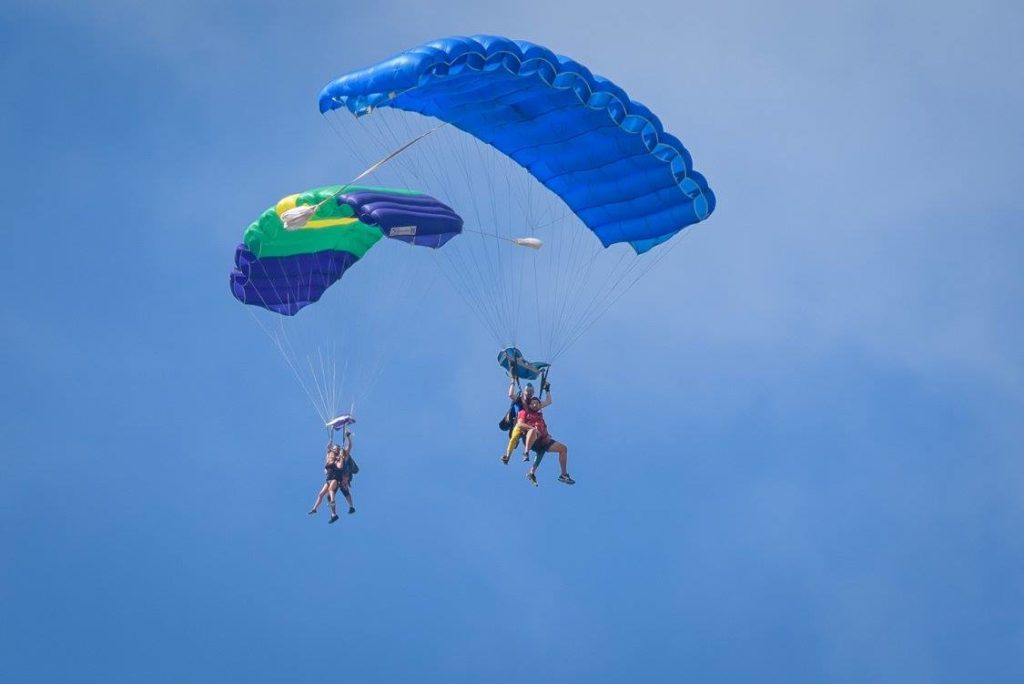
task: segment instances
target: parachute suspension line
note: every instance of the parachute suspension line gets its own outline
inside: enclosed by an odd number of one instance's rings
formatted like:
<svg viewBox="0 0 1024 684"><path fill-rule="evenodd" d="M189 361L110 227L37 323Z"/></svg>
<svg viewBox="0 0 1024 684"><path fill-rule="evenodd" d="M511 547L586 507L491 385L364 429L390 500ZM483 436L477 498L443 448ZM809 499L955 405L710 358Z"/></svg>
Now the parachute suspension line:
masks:
<svg viewBox="0 0 1024 684"><path fill-rule="evenodd" d="M328 394L330 402L330 413L335 416L338 403L336 377L337 360L335 355L336 349L328 346L326 355L323 353L324 345L317 348L321 358L322 373L325 385L329 388ZM322 360L326 358L326 362Z"/></svg>
<svg viewBox="0 0 1024 684"><path fill-rule="evenodd" d="M633 279L609 304L608 309L620 300L626 293L630 291L637 282L660 264L668 255L673 250L685 239L689 236L696 225L691 228L683 229L683 234L671 245L664 249L660 250L655 260L639 273ZM604 311L600 311L594 316L590 322L571 339L568 341L558 353L560 354L567 349L588 331L600 318Z"/></svg>
<svg viewBox="0 0 1024 684"><path fill-rule="evenodd" d="M333 200L339 195L360 180L374 172L385 164L399 155L406 150L434 132L447 125L447 123L442 123L404 144L369 167L334 193L314 205L298 207L285 211L281 216L286 230L295 230L304 226L313 215L326 203Z"/></svg>
<svg viewBox="0 0 1024 684"><path fill-rule="evenodd" d="M595 311L603 311L602 306L610 298L622 281L635 266L636 260L632 259L626 268L622 270L622 264L628 255L624 250L611 270L613 275L598 286L593 295L583 307L572 328L573 331L578 327L584 324ZM564 351L565 345L563 340L555 355L557 355Z"/></svg>
<svg viewBox="0 0 1024 684"><path fill-rule="evenodd" d="M579 248L580 237L584 231L580 230L571 230L571 243L566 251L565 240L559 240L559 251L557 256L558 274L552 294L553 298L551 309L552 314L549 323L548 332L544 348L545 353L549 358L556 343L560 339L564 325L563 321L569 310L569 304L572 300L571 295L575 289L574 285L582 280L579 270L579 265L585 255ZM569 253L571 260L567 260L562 256L565 251ZM566 283L565 287L560 286L562 282ZM563 230L562 235L566 235L567 231Z"/></svg>
<svg viewBox="0 0 1024 684"><path fill-rule="evenodd" d="M508 337L514 345L518 343L516 327L512 312L512 305L511 301L513 292L509 269L499 241L495 239L489 242L488 256L497 272L499 285L498 300L501 306L502 318L506 323L508 331ZM490 225L496 227L500 225L498 217L498 205L495 190L495 174L471 174L468 163L464 165L467 176L482 176L486 185L486 193L482 196L492 198L488 204L490 208ZM480 143L474 138L466 140L479 163L479 168L483 167L485 162Z"/></svg>
<svg viewBox="0 0 1024 684"><path fill-rule="evenodd" d="M372 173L411 147L435 132L447 126L447 122L442 122L405 143L365 170L350 182L349 185L353 184ZM340 194L340 190L335 195Z"/></svg>
<svg viewBox="0 0 1024 684"><path fill-rule="evenodd" d="M477 280L481 274L481 269L471 269L466 267L464 254L459 250L444 250L445 258L451 265L452 269L442 269L446 278L471 310L485 325L499 344L504 340L498 330L496 316L487 306L484 299L474 300L468 297L466 293L484 291L485 282L481 279ZM400 135L390 123L393 119L386 110L380 110L376 115L357 119L369 133L368 137L379 146L387 145L389 140L397 140ZM419 181L418 186L427 183L426 170L422 164L418 166L410 157L406 156L398 160L390 169L402 179L402 184L412 186L405 177L410 175ZM434 178L445 178L445 188L459 187L452 180L449 165L443 163L444 154L426 153L417 157L430 163L434 168ZM411 117L397 117L397 121L403 124L405 137L414 136L410 123ZM465 169L465 164L455 164L460 169ZM472 187L471 177L466 185ZM435 140L433 147L441 145ZM435 193L442 196L446 193ZM366 125L368 121L372 126Z"/></svg>
<svg viewBox="0 0 1024 684"><path fill-rule="evenodd" d="M271 331L267 329L251 309L246 307L248 312L271 341L271 342L279 351L312 405L317 414L321 416L325 422L328 420L314 399L312 394L301 375L297 370L289 356L282 346L280 342Z"/></svg>
<svg viewBox="0 0 1024 684"><path fill-rule="evenodd" d="M503 342L499 321L499 314L492 308L493 304L486 295L479 295L471 299L468 295L474 293L487 293L487 286L480 268L469 268L466 262L467 257L475 258L475 245L461 245L454 249L444 251L446 258L454 267L451 271L445 270L446 275L455 274L463 282L453 285L470 307L485 324L498 344ZM448 187L457 187L452 181L446 168L445 176ZM475 192L471 178L466 178L471 195ZM477 217L477 224L480 224L478 206L474 201L473 210ZM455 147L449 146L448 152L453 155L459 153ZM457 170L465 171L465 164L455 164Z"/></svg>
<svg viewBox="0 0 1024 684"><path fill-rule="evenodd" d="M507 326L508 318L505 312L507 294L502 286L503 280L488 240L482 241L469 241L452 252L459 252L460 260L463 256L462 251L473 262L473 268L462 268L463 272L471 275L472 284L469 293L477 293L481 300L481 308L493 322L499 344L509 342L510 331ZM468 147L473 143L467 137L456 137L449 149L456 160L455 166L468 190L467 195L471 198L492 196L477 189L478 176L483 174L475 174L470 167ZM480 202L471 202L476 225L483 226L485 222L481 212ZM486 273L491 275L490 284L485 277Z"/></svg>
<svg viewBox="0 0 1024 684"><path fill-rule="evenodd" d="M476 300L476 309L481 313L497 344L501 345L508 342L508 330L501 324L508 319L504 316L505 293L501 292L500 281L496 278L497 268L492 259L486 241L469 241L445 252L452 260L458 262L456 272L465 276L466 285L463 291ZM453 169L460 174L470 197L480 196L474 176L470 171L466 146L468 137L457 136L448 147L448 152L457 159ZM479 202L470 202L477 225L483 225ZM472 268L466 264L467 259L472 263ZM494 282L500 283L495 287Z"/></svg>
<svg viewBox="0 0 1024 684"><path fill-rule="evenodd" d="M275 321L276 329L275 338L283 355L293 372L302 384L304 389L312 402L317 406L317 413L327 419L326 410L320 404L316 404L316 400L310 387L314 379L306 376L300 373L298 364L299 360L299 355L296 351L283 321L279 319Z"/></svg>
<svg viewBox="0 0 1024 684"><path fill-rule="evenodd" d="M358 159L360 166L369 167L372 163L362 147L354 144L352 136L345 135L338 122L338 116L334 114L329 114L323 116L332 132L339 139L344 142L349 152L353 157Z"/></svg>
<svg viewBox="0 0 1024 684"><path fill-rule="evenodd" d="M595 271L593 265L601 254L601 250L593 245L589 255L581 244L587 232L580 229L572 231L573 243L570 249L570 254L574 256L574 260L569 266L569 274L568 278L569 286L563 294L561 307L555 320L555 338L551 340L551 347L548 351L549 356L554 354L556 345L565 339L567 332L580 313L572 304L582 300L584 292L589 291L592 277Z"/></svg>
<svg viewBox="0 0 1024 684"><path fill-rule="evenodd" d="M513 264L513 270L510 275L509 286L509 292L518 295L513 298L514 309L512 313L512 319L516 326L514 336L518 338L524 298L522 294L524 264ZM512 244L539 250L543 243L537 238L532 236L525 238L513 238ZM505 187L512 188L514 183L513 170L506 156L503 166L505 173ZM513 205L512 201L505 201L506 217L505 223L512 231L513 221ZM522 212L525 224L530 226L530 211ZM509 254L510 261L521 255L518 254ZM510 193L514 196L519 193Z"/></svg>
<svg viewBox="0 0 1024 684"><path fill-rule="evenodd" d="M327 416L325 420L331 417L331 408L327 396L327 389L326 384L317 374L312 364L312 359L311 355L306 355L306 361L310 371L309 379L314 386L321 401L322 410L322 414ZM291 337L286 331L283 319L278 318L279 327L294 355L298 356L291 341ZM307 278L307 299L311 299L313 274L311 268ZM304 275L300 267L297 277L297 284L301 286ZM318 339L317 350L320 354L321 347ZM321 368L323 363L321 354Z"/></svg>
<svg viewBox="0 0 1024 684"><path fill-rule="evenodd" d="M550 366L543 369L541 373L541 378L539 396L542 400L544 395L547 379L550 368Z"/></svg>
<svg viewBox="0 0 1024 684"><path fill-rule="evenodd" d="M478 293L485 292L486 283L482 280L480 268L470 268L466 262L466 255L462 249L448 249L443 252L445 260L451 264L452 269L440 268L444 275L470 309L500 344L502 340L502 335L499 329L498 318L493 310L488 307L486 298L480 297L471 297L466 293ZM454 187L459 186L453 181L450 170L439 162L440 155L431 155L427 157L437 166L437 176L444 178L445 187ZM472 230L463 226L463 231Z"/></svg>
<svg viewBox="0 0 1024 684"><path fill-rule="evenodd" d="M564 263L563 260L564 240L559 240L556 247L555 262L554 285L551 293L553 300L551 304L553 308L548 310L553 311L558 304L560 291L560 285L563 277L561 265ZM549 323L548 341L553 340L556 332L554 325L556 318L552 316Z"/></svg>
<svg viewBox="0 0 1024 684"><path fill-rule="evenodd" d="M321 416L324 421L328 420L326 407L317 404L307 381L298 370L295 363L298 357L292 345L290 337L284 327L282 319L278 318L277 323L278 330L276 334L272 333L255 314L251 309L247 309L253 318L279 351L317 413ZM276 286L272 284L275 294L282 300ZM264 306L268 305L261 293L260 298Z"/></svg>
<svg viewBox="0 0 1024 684"><path fill-rule="evenodd" d="M517 311L522 307L522 300L515 297L518 292L514 286L515 270L519 270L521 279L526 275L521 269L512 269L508 257L497 241L537 248L540 241L465 228L464 232L474 232L494 239L494 241L462 241L461 246L445 250L447 260L455 267L445 275L474 312L485 324L498 344L505 344L519 337L514 325L518 318ZM470 136L452 129L444 138L435 138L429 145L439 148L430 154L415 156L433 169L432 178L443 178L445 188L469 188L468 197L489 197L492 209L493 231L502 227L497 218L497 202L493 201L496 179L490 173L475 173L471 158L482 159L483 144ZM478 224L483 224L479 201L470 202ZM462 183L452 182L452 170L461 174ZM414 117L397 117L407 128ZM482 178L487 181L486 189L481 190L479 183ZM505 159L506 174L512 162ZM445 158L453 158L455 163L444 163ZM512 204L505 202L511 216ZM466 264L466 258L474 265L470 269Z"/></svg>
<svg viewBox="0 0 1024 684"><path fill-rule="evenodd" d="M552 356L556 355L557 349L566 339L577 325L586 318L590 306L601 300L603 291L612 292L616 286L615 274L619 271L626 255L622 254L609 271L609 275L604 281L597 283L595 288L589 288L594 271L592 267L594 263L601 255L601 250L595 248L588 261L581 260L578 264L578 269L574 276L574 282L579 283L578 288L579 293L577 297L575 292L566 295L563 308L560 314L557 324L557 337L553 339ZM586 304L587 300L583 293L594 291L590 304ZM569 302L577 302L579 306L569 308ZM583 249L578 251L583 254Z"/></svg>
<svg viewBox="0 0 1024 684"><path fill-rule="evenodd" d="M340 396L340 389L337 383L337 349L336 344L332 342L329 352L331 378L330 380L332 391L332 414L338 408Z"/></svg>
<svg viewBox="0 0 1024 684"><path fill-rule="evenodd" d="M321 404L324 408L324 413L327 414L328 410L328 401L324 394L324 389L317 375L313 365L313 360L310 354L306 359L309 370L320 398Z"/></svg>
<svg viewBox="0 0 1024 684"><path fill-rule="evenodd" d="M520 262L513 275L514 281L511 288L512 292L517 293L514 317L517 322L522 321L525 301L524 291L526 264ZM520 213L523 217L524 223L528 230L528 237L514 239L513 244L539 250L542 245L541 240L535 236L532 227L532 207L527 206L525 212L520 203ZM511 189L515 181L514 170L509 163L505 163L505 185ZM507 216L506 223L511 229L514 219L513 204L510 200L506 205ZM518 197L520 193L512 193L513 196ZM513 256L521 256L525 258L526 254Z"/></svg>
<svg viewBox="0 0 1024 684"><path fill-rule="evenodd" d="M333 365L333 361L330 357L330 353L328 349L328 359L325 361L323 345L318 345L317 349L317 353L320 364L320 375L324 388L325 404L328 408L329 414L335 414L336 405L335 396L335 388L332 382L328 378L328 366Z"/></svg>
<svg viewBox="0 0 1024 684"><path fill-rule="evenodd" d="M535 310L537 321L538 336L542 330L542 323L540 295L538 264L538 260L534 259L533 262L534 280Z"/></svg>
<svg viewBox="0 0 1024 684"><path fill-rule="evenodd" d="M423 125L414 130L409 124L410 117L401 117L396 120L404 126L392 126L393 117L388 116L389 110L383 109L371 116L352 118L364 134L358 138L370 141L377 151L410 146L409 142L402 144L398 141L413 141L428 149L435 147L441 134L431 138L427 137L448 124L431 125L425 132ZM409 178L420 178L421 172L412 156L391 154L393 162L384 169L385 175L399 178L402 186L424 190L419 183L409 182ZM361 396L370 392L384 372L384 356L382 351L374 357L374 362L366 365L360 381ZM424 297L433 284L433 279L426 288L391 287L399 291L415 291ZM345 140L350 149L354 149L353 137L341 134L334 125L333 116L327 116L335 132ZM436 163L436 155L425 152L416 157ZM406 270L408 285L412 284L412 272ZM423 123L433 123L423 116ZM444 171L444 166L438 166L439 170ZM397 320L392 324L397 326Z"/></svg>
<svg viewBox="0 0 1024 684"><path fill-rule="evenodd" d="M496 240L491 244L498 264L504 309L503 313L509 329L509 339L517 346L520 342L519 319L517 313L520 308L521 293L515 288L515 280L517 265L513 261L519 254L513 254L502 248L501 244ZM506 220L503 224L498 214L500 206L497 201L488 202L491 206L492 226L504 226L508 232L508 238L512 238L511 205L507 198L512 188L510 169L505 159L498 157L498 169L504 172L505 206L507 213ZM481 169L488 163L485 153L491 154L479 140L472 138L472 146ZM488 182L488 197L497 198L498 173L485 174Z"/></svg>
<svg viewBox="0 0 1024 684"><path fill-rule="evenodd" d="M454 249L446 253L450 260L459 263L454 271L462 276L465 282L465 292L474 296L477 311L481 313L495 340L500 344L506 340L500 326L501 314L498 308L502 302L495 301L497 292L488 292L488 283L483 276L487 271L480 264L477 241L471 241L465 244L456 245ZM461 181L468 190L467 197L472 198L478 195L473 175L469 172L465 150L465 140L456 135L444 151L456 160L451 166L462 177ZM470 202L476 221L476 225L483 225L478 202ZM467 267L467 260L473 261L474 268ZM458 187L458 183L449 187ZM490 272L495 272L492 266Z"/></svg>

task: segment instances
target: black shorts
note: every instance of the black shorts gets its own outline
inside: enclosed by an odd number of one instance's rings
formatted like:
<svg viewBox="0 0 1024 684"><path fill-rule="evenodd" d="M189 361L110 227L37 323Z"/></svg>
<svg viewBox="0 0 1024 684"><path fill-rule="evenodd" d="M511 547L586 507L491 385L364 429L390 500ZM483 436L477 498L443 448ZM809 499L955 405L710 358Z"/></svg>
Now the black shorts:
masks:
<svg viewBox="0 0 1024 684"><path fill-rule="evenodd" d="M544 438L538 438L531 447L531 451L539 455L543 454L557 441L549 436Z"/></svg>

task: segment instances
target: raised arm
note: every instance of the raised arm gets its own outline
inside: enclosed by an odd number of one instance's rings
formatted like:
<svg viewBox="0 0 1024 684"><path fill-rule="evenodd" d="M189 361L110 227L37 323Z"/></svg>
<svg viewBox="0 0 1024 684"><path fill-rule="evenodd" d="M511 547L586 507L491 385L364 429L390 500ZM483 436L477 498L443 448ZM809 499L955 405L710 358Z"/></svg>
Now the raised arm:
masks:
<svg viewBox="0 0 1024 684"><path fill-rule="evenodd" d="M541 400L540 408L542 409L552 404L553 400L550 388L548 388L547 395L546 399Z"/></svg>
<svg viewBox="0 0 1024 684"><path fill-rule="evenodd" d="M516 395L516 384L514 378L509 386L507 395L510 401L515 401Z"/></svg>

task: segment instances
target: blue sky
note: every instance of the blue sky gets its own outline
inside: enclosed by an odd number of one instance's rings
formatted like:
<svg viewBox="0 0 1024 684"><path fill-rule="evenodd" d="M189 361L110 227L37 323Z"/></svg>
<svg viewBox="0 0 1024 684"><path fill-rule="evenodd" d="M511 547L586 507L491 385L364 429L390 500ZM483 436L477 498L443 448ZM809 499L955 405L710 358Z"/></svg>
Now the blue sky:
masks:
<svg viewBox="0 0 1024 684"><path fill-rule="evenodd" d="M1024 177L1023 12L1016 3L615 3L379 3L66 3L6 1L0 9L0 145L7 212L4 228L0 517L0 677L5 681L310 681L327 676L363 681L1019 681L1024 675L1024 465L1024 334L1020 180ZM331 527L303 515L319 483L322 434L287 369L225 285L234 247L250 219L285 193L358 173L314 108L319 89L335 76L436 36L495 32L548 45L626 86L683 139L719 197L717 213L620 301L559 364L551 430L570 445L575 488L558 487L550 466L536 491L497 461L503 382L490 340L443 281L433 306L407 321L422 343L418 356L396 355L374 392L359 431L358 514Z"/></svg>

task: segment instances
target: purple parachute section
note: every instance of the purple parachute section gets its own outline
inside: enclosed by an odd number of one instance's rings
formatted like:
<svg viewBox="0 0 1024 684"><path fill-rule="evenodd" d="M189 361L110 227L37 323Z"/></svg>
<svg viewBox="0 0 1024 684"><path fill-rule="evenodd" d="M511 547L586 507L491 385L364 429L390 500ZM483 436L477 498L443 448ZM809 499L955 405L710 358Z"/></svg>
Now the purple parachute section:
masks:
<svg viewBox="0 0 1024 684"><path fill-rule="evenodd" d="M419 246L438 248L462 231L463 219L448 206L428 195L400 195L376 191L359 191L340 195L337 200L339 205L346 204L353 208L354 216L364 223L380 227L385 236Z"/></svg>
<svg viewBox="0 0 1024 684"><path fill-rule="evenodd" d="M290 317L306 306L319 300L326 289L340 278L358 259L354 254L345 251L331 250L281 257L258 258L243 244L238 246L235 257L236 268L231 275L232 294L241 302L258 306Z"/></svg>

